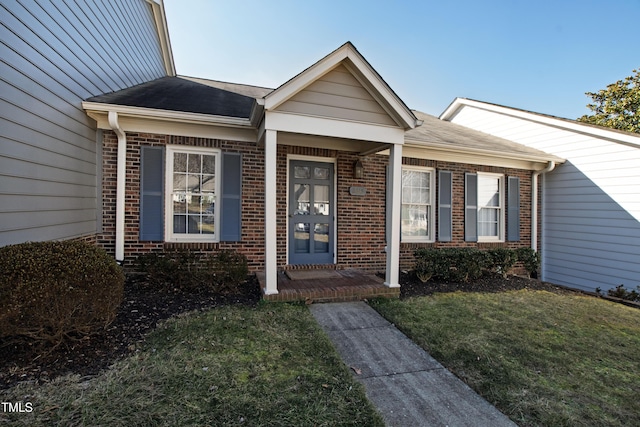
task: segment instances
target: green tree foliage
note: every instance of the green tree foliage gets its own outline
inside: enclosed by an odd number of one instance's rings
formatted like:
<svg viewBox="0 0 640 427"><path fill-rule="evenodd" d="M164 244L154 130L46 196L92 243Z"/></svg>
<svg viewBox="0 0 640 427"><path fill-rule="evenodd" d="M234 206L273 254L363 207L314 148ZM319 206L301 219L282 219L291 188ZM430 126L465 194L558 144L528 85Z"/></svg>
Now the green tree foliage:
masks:
<svg viewBox="0 0 640 427"><path fill-rule="evenodd" d="M586 95L592 98L593 102L586 106L594 113L578 118L578 121L636 133L640 133L640 69L632 71L634 74L607 86L606 88L594 93L588 91Z"/></svg>

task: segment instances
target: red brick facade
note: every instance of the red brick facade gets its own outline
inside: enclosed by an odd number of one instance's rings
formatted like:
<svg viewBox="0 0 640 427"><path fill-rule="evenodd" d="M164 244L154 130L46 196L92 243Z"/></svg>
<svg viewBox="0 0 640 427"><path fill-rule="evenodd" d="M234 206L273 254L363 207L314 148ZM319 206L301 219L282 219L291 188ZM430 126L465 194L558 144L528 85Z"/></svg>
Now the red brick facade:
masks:
<svg viewBox="0 0 640 427"><path fill-rule="evenodd" d="M171 248L186 248L211 253L221 249L233 249L247 256L251 271L264 270L264 148L254 143L139 133L127 133L127 150L125 212L125 261L129 266L138 255L151 251L160 251ZM198 243L139 242L140 152L143 145L162 146L167 144L217 148L225 152L242 152L242 236L240 242ZM354 153L319 148L279 145L277 153L277 268L287 268L287 156L307 156L317 158L336 159L336 236L337 242L336 267L381 271L385 269L386 256L385 251L386 168L389 157L376 154L361 158ZM530 245L531 193L531 171L427 160L403 158L403 164L430 167L453 172L453 238L451 242L419 243L401 243L401 269L412 268L414 250L419 247L526 247ZM464 173L490 172L520 177L520 241L500 243L473 243L464 241ZM115 233L117 138L113 132L105 130L103 142L103 192L102 196L103 230L96 237L96 242L113 255L115 251ZM364 167L364 179L353 179L353 165L360 158ZM351 195L349 189L353 186L366 187L366 196Z"/></svg>

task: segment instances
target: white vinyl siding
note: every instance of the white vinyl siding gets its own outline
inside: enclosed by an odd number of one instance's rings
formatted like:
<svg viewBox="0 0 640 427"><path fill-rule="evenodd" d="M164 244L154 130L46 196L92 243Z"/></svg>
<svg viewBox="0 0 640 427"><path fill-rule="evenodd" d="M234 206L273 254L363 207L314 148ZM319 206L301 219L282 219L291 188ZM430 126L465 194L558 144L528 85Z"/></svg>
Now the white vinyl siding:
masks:
<svg viewBox="0 0 640 427"><path fill-rule="evenodd" d="M344 65L340 65L317 80L285 102L278 110L302 114L386 125L397 126L395 122L372 96Z"/></svg>
<svg viewBox="0 0 640 427"><path fill-rule="evenodd" d="M28 2L8 1L0 4L0 130L0 246L27 241L70 238L95 233L99 226L97 162L100 162L95 124L81 108L81 101L86 98L136 85L165 75L165 69L151 7L145 0L94 1L90 0L74 2L36 0Z"/></svg>
<svg viewBox="0 0 640 427"><path fill-rule="evenodd" d="M563 121L559 120L553 125L537 122L538 117L532 113L531 120L465 105L453 118L453 122L538 149L567 159L566 163L558 166L554 171L542 177L543 202L541 251L542 259L542 280L592 291L599 287L604 290L623 284L628 288L633 288L640 277L640 146L640 137L637 144L616 142L616 133L612 131L610 139L590 134L590 127L585 125L584 132L563 128Z"/></svg>

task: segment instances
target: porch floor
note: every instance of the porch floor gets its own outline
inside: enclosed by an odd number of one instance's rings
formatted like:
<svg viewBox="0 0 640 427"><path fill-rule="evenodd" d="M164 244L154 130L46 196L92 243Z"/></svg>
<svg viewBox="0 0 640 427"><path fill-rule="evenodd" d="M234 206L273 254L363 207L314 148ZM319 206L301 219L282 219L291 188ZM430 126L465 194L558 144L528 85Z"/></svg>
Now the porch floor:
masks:
<svg viewBox="0 0 640 427"><path fill-rule="evenodd" d="M334 277L328 278L303 278L292 280L285 271L278 272L278 294L264 295L265 283L265 276L264 272L257 273L264 299L270 301L305 301L309 303L357 301L369 298L379 297L398 298L400 294L400 288L391 288L384 285L384 280L372 273L354 269L346 269L342 270L330 270L335 272Z"/></svg>

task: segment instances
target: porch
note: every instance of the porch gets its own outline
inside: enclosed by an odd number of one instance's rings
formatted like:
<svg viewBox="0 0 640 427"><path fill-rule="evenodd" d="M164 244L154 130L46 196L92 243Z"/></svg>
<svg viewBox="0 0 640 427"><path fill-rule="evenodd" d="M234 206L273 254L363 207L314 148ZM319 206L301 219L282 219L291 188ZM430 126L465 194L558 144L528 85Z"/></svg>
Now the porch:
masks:
<svg viewBox="0 0 640 427"><path fill-rule="evenodd" d="M268 301L305 301L309 303L354 301L377 297L398 298L400 294L400 287L385 287L384 280L373 273L354 269L339 270L335 269L302 269L281 271L277 273L277 294L264 294L265 287L265 275L263 271L256 274L263 292L263 298Z"/></svg>

